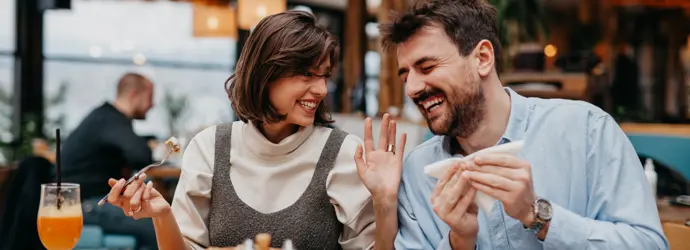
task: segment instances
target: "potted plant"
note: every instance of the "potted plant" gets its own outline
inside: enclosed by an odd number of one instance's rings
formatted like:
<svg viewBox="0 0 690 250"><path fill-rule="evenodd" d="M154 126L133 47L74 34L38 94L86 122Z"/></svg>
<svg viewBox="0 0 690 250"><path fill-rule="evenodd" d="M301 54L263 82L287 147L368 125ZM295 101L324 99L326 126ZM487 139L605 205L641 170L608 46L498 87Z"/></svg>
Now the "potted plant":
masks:
<svg viewBox="0 0 690 250"><path fill-rule="evenodd" d="M503 48L503 58L512 58L513 69L517 71L543 71L545 62L544 47L544 42L548 37L548 31L546 27L546 20L542 4L540 0L488 0L488 2L497 8L499 31L500 40ZM504 67L510 65L511 60L504 60Z"/></svg>

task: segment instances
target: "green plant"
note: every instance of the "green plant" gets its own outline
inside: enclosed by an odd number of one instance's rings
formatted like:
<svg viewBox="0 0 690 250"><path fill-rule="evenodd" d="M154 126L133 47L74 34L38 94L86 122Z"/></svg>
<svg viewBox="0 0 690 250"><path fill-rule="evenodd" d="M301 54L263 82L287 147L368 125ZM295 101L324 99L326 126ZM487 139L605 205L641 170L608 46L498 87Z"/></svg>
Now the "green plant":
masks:
<svg viewBox="0 0 690 250"><path fill-rule="evenodd" d="M488 0L489 3L495 6L497 10L500 40L503 46L508 47L513 42L523 43L526 42L538 42L547 39L549 34L546 23L546 15L542 4L540 0ZM512 28L517 30L514 31L518 41L512 41L510 33Z"/></svg>
<svg viewBox="0 0 690 250"><path fill-rule="evenodd" d="M173 95L171 91L165 90L164 101L168 117L168 126L171 136L179 136L179 127L181 119L185 113L188 103L187 96L183 95L177 96Z"/></svg>
<svg viewBox="0 0 690 250"><path fill-rule="evenodd" d="M11 135L13 120L13 108L12 97L7 89L0 87L0 129L8 132L10 136L4 135L0 135L0 149L6 156L10 152L14 152L9 160L17 160L24 156L32 153L32 140L36 138L42 138L47 139L48 143L52 145L55 140L54 134L55 128L64 128L65 112L50 112L57 114L52 116L31 114L26 114L20 124L20 130L21 136L17 138ZM59 106L64 103L68 90L69 82L63 80L55 94L44 97L45 109L44 113ZM39 130L38 126L42 121L44 124L43 133ZM14 137L12 141L7 141L7 137Z"/></svg>

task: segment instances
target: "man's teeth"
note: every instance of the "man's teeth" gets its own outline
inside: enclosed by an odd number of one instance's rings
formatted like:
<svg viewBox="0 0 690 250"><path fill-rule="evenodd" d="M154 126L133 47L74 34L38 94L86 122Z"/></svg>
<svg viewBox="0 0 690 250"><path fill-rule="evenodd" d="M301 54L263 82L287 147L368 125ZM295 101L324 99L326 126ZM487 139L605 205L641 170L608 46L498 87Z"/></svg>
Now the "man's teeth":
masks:
<svg viewBox="0 0 690 250"><path fill-rule="evenodd" d="M436 98L431 98L423 102L422 104L425 109L429 110L429 108L435 105L439 104L443 102L443 98L439 97L434 97Z"/></svg>
<svg viewBox="0 0 690 250"><path fill-rule="evenodd" d="M314 102L300 101L298 102L304 107L310 109L315 109L317 105L318 104Z"/></svg>

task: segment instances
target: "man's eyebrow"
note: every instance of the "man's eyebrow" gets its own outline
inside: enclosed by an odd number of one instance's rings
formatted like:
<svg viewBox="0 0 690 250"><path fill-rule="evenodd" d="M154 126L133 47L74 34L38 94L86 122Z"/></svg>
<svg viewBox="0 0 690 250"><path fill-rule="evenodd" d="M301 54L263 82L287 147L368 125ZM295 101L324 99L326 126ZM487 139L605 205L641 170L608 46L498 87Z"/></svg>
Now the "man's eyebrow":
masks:
<svg viewBox="0 0 690 250"><path fill-rule="evenodd" d="M425 56L417 60L414 64L416 66L418 66L426 62L431 61L437 61L438 59L434 57L429 56ZM398 71L398 76L400 76L409 71L409 69L405 68L399 68Z"/></svg>

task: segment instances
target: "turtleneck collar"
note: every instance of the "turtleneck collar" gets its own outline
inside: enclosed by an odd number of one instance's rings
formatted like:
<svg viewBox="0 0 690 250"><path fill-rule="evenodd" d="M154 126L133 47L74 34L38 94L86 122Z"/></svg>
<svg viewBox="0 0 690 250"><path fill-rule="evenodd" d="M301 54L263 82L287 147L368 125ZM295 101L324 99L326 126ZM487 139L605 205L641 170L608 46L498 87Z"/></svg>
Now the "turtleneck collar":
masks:
<svg viewBox="0 0 690 250"><path fill-rule="evenodd" d="M266 160L270 160L290 154L297 150L306 140L310 136L314 129L313 125L305 127L300 127L298 131L287 137L278 143L274 143L270 141L264 136L255 123L251 122L251 121L243 125L243 130L244 144L250 152L251 152L257 157Z"/></svg>

